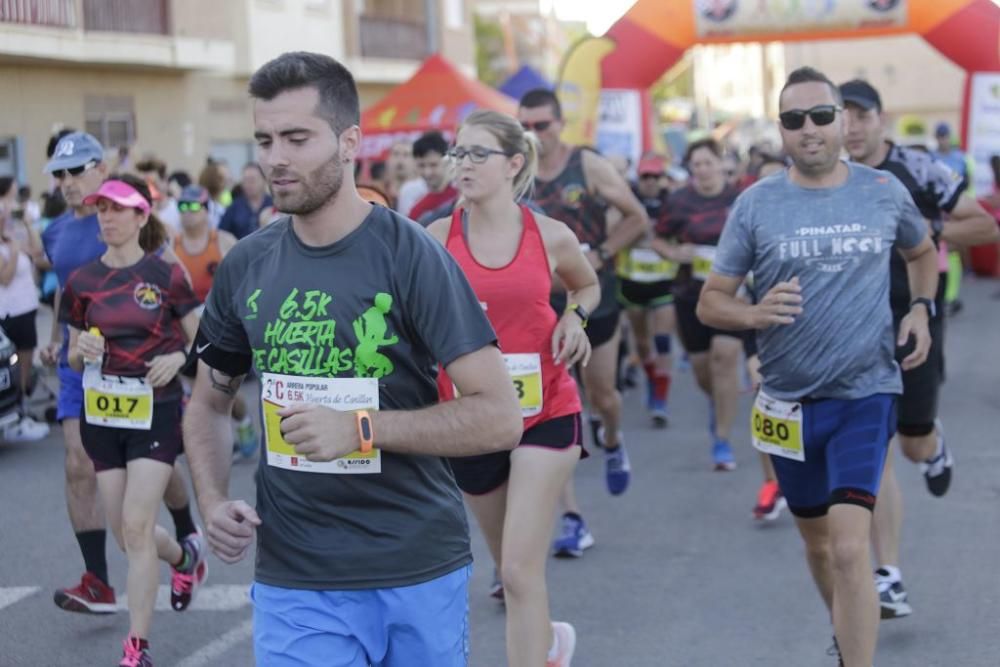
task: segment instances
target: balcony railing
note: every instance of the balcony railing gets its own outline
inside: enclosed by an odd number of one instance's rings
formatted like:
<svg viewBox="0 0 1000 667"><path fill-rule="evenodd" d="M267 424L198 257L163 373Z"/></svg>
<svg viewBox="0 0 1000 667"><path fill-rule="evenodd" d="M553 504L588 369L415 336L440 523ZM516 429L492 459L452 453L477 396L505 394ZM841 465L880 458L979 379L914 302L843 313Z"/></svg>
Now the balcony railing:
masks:
<svg viewBox="0 0 1000 667"><path fill-rule="evenodd" d="M85 31L100 31L157 34L164 35L169 34L168 0L143 0L139 2L132 0L83 0L83 26Z"/></svg>
<svg viewBox="0 0 1000 667"><path fill-rule="evenodd" d="M76 0L0 0L0 22L71 28L77 26L76 5Z"/></svg>
<svg viewBox="0 0 1000 667"><path fill-rule="evenodd" d="M82 28L86 31L101 31L169 35L169 0L0 0L0 22L25 24L51 27L74 28L81 27L81 21L78 15L78 5L82 10Z"/></svg>
<svg viewBox="0 0 1000 667"><path fill-rule="evenodd" d="M428 55L428 39L425 22L416 22L399 19L361 15L359 24L361 57L421 60Z"/></svg>

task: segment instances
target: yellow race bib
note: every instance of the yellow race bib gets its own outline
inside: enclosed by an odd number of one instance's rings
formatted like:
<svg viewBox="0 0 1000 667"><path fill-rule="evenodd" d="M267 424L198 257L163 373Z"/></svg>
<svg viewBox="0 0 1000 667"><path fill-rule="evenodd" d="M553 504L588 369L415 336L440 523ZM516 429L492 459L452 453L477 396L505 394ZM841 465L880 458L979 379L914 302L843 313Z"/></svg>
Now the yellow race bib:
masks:
<svg viewBox="0 0 1000 667"><path fill-rule="evenodd" d="M801 403L784 401L772 398L760 390L755 400L751 413L751 433L753 446L761 452L795 460L800 462L805 460L802 430L802 414Z"/></svg>
<svg viewBox="0 0 1000 667"><path fill-rule="evenodd" d="M117 428L140 430L150 430L153 413L153 389L144 379L101 374L98 370L87 370L83 377L85 421L89 424Z"/></svg>
<svg viewBox="0 0 1000 667"><path fill-rule="evenodd" d="M618 268L618 275L633 282L648 283L665 281L674 279L679 268L678 264L664 258L651 248L633 248L619 253Z"/></svg>
<svg viewBox="0 0 1000 667"><path fill-rule="evenodd" d="M519 398L523 417L531 417L542 413L543 404L541 359L539 354L503 354L509 375L510 374Z"/></svg>
<svg viewBox="0 0 1000 667"><path fill-rule="evenodd" d="M697 245L695 249L695 254L692 263L692 274L695 279L702 281L708 280L716 254L716 246Z"/></svg>

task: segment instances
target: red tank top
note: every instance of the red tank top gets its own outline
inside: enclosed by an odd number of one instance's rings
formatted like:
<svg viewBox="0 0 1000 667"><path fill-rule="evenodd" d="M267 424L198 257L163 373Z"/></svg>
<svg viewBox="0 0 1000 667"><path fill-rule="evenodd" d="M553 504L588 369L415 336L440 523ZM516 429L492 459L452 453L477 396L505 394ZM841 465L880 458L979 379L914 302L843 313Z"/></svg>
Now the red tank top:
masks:
<svg viewBox="0 0 1000 667"><path fill-rule="evenodd" d="M531 209L521 206L523 229L516 256L503 268L486 268L474 258L463 233L462 209L455 209L446 247L464 271L498 337L499 345L520 397L525 430L545 421L580 412L582 408L576 384L565 365L555 365L551 350L551 339L559 318L549 303L551 285L551 269L541 235ZM438 377L439 393L442 400L454 399L454 386L443 371Z"/></svg>
<svg viewBox="0 0 1000 667"><path fill-rule="evenodd" d="M182 237L179 233L174 240L174 252L178 259L185 267L190 275L194 292L200 303L205 303L214 279L214 274L222 260L222 255L216 230L211 230L208 242L205 249L201 253L195 254L190 254L185 250Z"/></svg>

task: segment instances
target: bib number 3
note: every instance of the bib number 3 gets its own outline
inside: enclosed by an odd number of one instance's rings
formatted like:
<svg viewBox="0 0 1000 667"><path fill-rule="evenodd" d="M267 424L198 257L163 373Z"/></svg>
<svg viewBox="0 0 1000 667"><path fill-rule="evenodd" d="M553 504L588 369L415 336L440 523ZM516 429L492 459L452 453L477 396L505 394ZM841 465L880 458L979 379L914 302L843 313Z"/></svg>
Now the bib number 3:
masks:
<svg viewBox="0 0 1000 667"><path fill-rule="evenodd" d="M805 458L802 431L802 414L801 403L795 402L781 401L770 397L761 390L756 398L751 414L751 430L753 446L761 452L802 462Z"/></svg>
<svg viewBox="0 0 1000 667"><path fill-rule="evenodd" d="M504 359L518 396L523 418L531 417L541 413L543 407L541 362L539 354L505 354Z"/></svg>

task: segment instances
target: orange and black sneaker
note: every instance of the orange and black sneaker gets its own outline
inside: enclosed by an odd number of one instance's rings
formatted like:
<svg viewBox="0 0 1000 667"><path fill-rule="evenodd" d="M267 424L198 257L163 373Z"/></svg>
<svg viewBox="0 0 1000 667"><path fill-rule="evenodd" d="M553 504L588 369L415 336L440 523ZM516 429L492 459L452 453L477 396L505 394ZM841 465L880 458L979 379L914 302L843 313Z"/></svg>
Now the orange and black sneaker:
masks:
<svg viewBox="0 0 1000 667"><path fill-rule="evenodd" d="M757 503L753 510L753 517L757 520L772 521L778 518L782 510L787 507L787 503L782 494L776 481L765 481L758 492Z"/></svg>
<svg viewBox="0 0 1000 667"><path fill-rule="evenodd" d="M79 584L74 587L57 590L54 595L54 601L56 605L65 610L79 613L102 614L111 614L117 611L116 599L114 589L105 583L96 575L89 571L84 573Z"/></svg>

